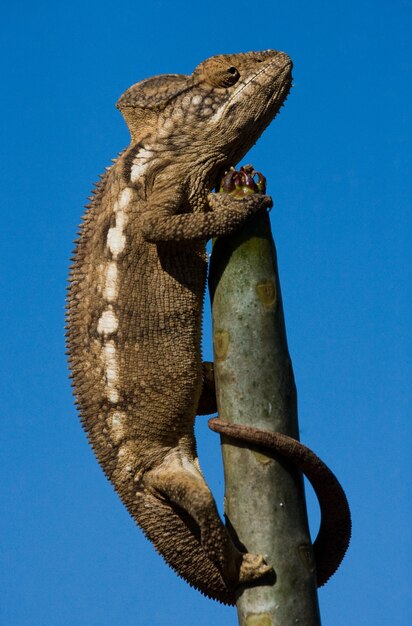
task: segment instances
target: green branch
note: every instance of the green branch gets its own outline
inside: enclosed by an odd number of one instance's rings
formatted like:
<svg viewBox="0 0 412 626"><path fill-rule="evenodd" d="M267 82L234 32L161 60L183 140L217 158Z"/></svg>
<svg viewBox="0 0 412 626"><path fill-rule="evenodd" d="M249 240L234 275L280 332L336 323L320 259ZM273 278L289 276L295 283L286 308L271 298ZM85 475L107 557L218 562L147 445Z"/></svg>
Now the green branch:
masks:
<svg viewBox="0 0 412 626"><path fill-rule="evenodd" d="M275 248L271 233L268 213L262 212L247 222L242 230L231 236L218 239L214 244L211 262L209 283L212 301L214 356L219 418L235 423L284 433L299 439L295 382L287 344ZM308 527L302 475L285 462L222 436L222 448L225 477L225 512L228 524L238 541L250 552L263 554L275 573L271 579L240 592L237 603L240 626L288 626L294 624L305 626L320 626L316 586L316 575Z"/></svg>

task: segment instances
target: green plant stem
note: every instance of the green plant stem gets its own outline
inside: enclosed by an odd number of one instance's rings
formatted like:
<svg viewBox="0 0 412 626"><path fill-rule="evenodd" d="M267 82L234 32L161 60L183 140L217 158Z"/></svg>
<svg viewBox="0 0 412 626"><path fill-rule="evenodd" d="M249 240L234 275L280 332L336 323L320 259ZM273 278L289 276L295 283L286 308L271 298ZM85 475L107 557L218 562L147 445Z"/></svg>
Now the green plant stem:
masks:
<svg viewBox="0 0 412 626"><path fill-rule="evenodd" d="M299 439L295 382L287 344L275 249L268 214L262 211L247 223L242 230L231 236L218 239L214 244L211 262L209 284L212 302L214 357L219 417L230 422L281 432ZM228 523L239 543L253 553L263 554L276 573L263 582L240 591L237 605L240 626L288 626L294 624L305 626L320 626L313 553L308 528L303 482L300 472L275 457L222 437L222 449L225 478L225 513Z"/></svg>

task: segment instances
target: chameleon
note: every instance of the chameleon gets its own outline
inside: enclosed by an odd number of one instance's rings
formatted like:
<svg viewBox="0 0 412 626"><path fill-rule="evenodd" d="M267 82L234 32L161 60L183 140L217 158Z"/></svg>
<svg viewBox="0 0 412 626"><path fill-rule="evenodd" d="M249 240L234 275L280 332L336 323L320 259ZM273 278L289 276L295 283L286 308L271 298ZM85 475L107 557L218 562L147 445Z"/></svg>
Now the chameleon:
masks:
<svg viewBox="0 0 412 626"><path fill-rule="evenodd" d="M261 555L252 554L236 546L218 513L215 502L199 466L194 435L194 416L216 412L212 364L201 362L202 308L207 276L206 240L232 233L256 213L272 206L269 195L249 195L239 199L223 194L211 193L224 173L247 153L283 105L292 84L292 62L287 54L272 50L212 56L198 65L191 75L167 74L145 79L128 88L116 103L131 133L130 145L107 168L94 189L81 224L70 271L66 317L68 357L76 402L84 428L101 467L135 521L166 561L186 581L207 596L233 605L237 588L268 575L272 570Z"/></svg>

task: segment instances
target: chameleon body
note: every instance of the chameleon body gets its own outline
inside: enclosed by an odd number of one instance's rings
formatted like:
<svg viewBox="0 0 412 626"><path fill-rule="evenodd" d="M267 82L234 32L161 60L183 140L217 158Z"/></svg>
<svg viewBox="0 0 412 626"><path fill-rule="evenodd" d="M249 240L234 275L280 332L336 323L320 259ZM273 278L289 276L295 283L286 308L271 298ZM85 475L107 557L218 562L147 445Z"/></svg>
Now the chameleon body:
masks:
<svg viewBox="0 0 412 626"><path fill-rule="evenodd" d="M226 603L233 603L236 586L255 580L271 570L261 556L240 552L233 544L217 512L215 502L199 468L193 430L195 415L216 411L210 369L201 364L201 322L207 263L204 243L210 238L231 233L254 213L271 205L268 196L249 196L241 201L224 194L210 194L222 173L244 156L279 110L290 89L292 63L285 53L269 51L211 57L199 65L191 75L164 75L142 81L124 92L117 105L129 126L131 145L117 158L98 183L82 223L71 269L67 313L67 345L76 401L87 435L101 466L133 518L172 568L204 594Z"/></svg>

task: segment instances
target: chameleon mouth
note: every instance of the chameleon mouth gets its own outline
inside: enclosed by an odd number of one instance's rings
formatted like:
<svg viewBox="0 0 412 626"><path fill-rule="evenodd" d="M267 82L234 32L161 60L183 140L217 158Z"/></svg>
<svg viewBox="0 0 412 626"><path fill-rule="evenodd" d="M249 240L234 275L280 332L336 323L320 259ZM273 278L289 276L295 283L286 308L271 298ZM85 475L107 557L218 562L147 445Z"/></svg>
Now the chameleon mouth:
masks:
<svg viewBox="0 0 412 626"><path fill-rule="evenodd" d="M292 73L293 63L289 56L284 53L278 53L278 55L264 65L259 72L250 77L233 96L234 98L238 98L239 94L251 84L249 83L254 83L259 76L268 72L271 71L274 65L279 65L279 56L284 59L284 63L278 67L278 70L274 76L271 84L275 83L279 85L279 89L276 90L272 97L275 97L285 89L288 93L292 80Z"/></svg>
<svg viewBox="0 0 412 626"><path fill-rule="evenodd" d="M280 70L276 76L274 80L279 84L279 89L275 93L273 97L279 104L280 102L279 108L283 105L290 91L292 84L293 77L292 76L292 72L293 64L289 57L284 66Z"/></svg>

